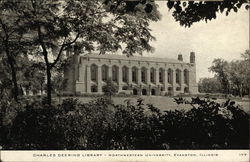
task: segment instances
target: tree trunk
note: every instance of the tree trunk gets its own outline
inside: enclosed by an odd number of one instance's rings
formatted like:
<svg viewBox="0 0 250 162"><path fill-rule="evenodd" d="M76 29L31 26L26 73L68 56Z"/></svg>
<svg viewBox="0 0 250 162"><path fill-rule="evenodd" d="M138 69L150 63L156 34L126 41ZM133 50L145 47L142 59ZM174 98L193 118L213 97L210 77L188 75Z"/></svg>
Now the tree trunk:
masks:
<svg viewBox="0 0 250 162"><path fill-rule="evenodd" d="M42 96L43 94L43 84L40 84L40 90Z"/></svg>
<svg viewBox="0 0 250 162"><path fill-rule="evenodd" d="M10 54L8 44L9 43L5 42L6 52L7 57L8 61L9 64L11 69L11 73L13 88L13 98L14 98L17 103L18 101L18 94L19 96L18 87L16 75L16 70L14 64L14 60Z"/></svg>
<svg viewBox="0 0 250 162"><path fill-rule="evenodd" d="M51 70L49 64L46 64L46 68L47 78L47 102L50 106L51 104L51 96L52 90L51 92L52 87L51 82Z"/></svg>
<svg viewBox="0 0 250 162"><path fill-rule="evenodd" d="M241 83L240 88L240 97L243 97L243 85Z"/></svg>
<svg viewBox="0 0 250 162"><path fill-rule="evenodd" d="M11 69L12 77L13 91L14 96L13 96L16 102L18 102L18 95L19 97L18 87L16 75L16 71L13 63L11 63Z"/></svg>
<svg viewBox="0 0 250 162"><path fill-rule="evenodd" d="M59 89L59 104L61 104L61 91Z"/></svg>

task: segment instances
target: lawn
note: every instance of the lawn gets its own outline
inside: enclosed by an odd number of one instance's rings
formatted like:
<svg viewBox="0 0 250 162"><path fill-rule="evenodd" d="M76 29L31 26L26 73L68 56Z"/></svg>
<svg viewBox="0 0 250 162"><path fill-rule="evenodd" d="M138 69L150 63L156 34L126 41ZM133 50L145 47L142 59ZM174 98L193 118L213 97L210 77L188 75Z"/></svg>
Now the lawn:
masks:
<svg viewBox="0 0 250 162"><path fill-rule="evenodd" d="M132 96L130 97L112 97L114 104L125 104L127 100L130 100L130 102L136 104L136 102L138 98L142 98L143 99L145 104L152 104L163 111L166 110L175 110L175 109L179 110L183 109L187 110L191 108L191 106L186 104L182 104L178 105L175 101L174 103L174 98L170 97L162 96ZM249 113L250 111L250 104L249 100L240 100L236 99L238 100L233 100L238 104L247 112ZM96 99L96 97L74 97L77 98L82 102L85 103L90 101ZM217 99L216 101L220 103L222 103L226 101L226 99ZM189 100L191 100L191 98L186 98Z"/></svg>

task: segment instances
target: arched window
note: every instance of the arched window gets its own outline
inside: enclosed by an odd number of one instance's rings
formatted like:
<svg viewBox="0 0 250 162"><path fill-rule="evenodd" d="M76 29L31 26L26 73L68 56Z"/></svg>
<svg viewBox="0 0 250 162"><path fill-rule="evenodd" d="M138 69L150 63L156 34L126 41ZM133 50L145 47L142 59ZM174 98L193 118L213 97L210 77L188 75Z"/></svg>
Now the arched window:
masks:
<svg viewBox="0 0 250 162"><path fill-rule="evenodd" d="M103 81L107 81L108 77L108 66L104 65L102 67L102 79Z"/></svg>
<svg viewBox="0 0 250 162"><path fill-rule="evenodd" d="M133 95L138 95L138 90L137 89L133 89Z"/></svg>
<svg viewBox="0 0 250 162"><path fill-rule="evenodd" d="M92 66L91 64L91 80L93 81L97 81L97 67L98 69L97 65L93 64Z"/></svg>
<svg viewBox="0 0 250 162"><path fill-rule="evenodd" d="M155 70L156 69L152 68L150 70L150 81L153 83L155 83Z"/></svg>
<svg viewBox="0 0 250 162"><path fill-rule="evenodd" d="M176 83L180 84L181 82L181 72L178 68L176 71Z"/></svg>
<svg viewBox="0 0 250 162"><path fill-rule="evenodd" d="M159 70L159 82L162 83L164 82L164 78L163 80L164 76L164 71L161 67Z"/></svg>
<svg viewBox="0 0 250 162"><path fill-rule="evenodd" d="M188 84L189 77L189 73L187 69L185 69L184 72L184 83L187 84Z"/></svg>
<svg viewBox="0 0 250 162"><path fill-rule="evenodd" d="M142 89L142 95L147 95L147 90L146 89Z"/></svg>
<svg viewBox="0 0 250 162"><path fill-rule="evenodd" d="M91 92L97 92L97 86L93 85L92 87L91 85Z"/></svg>
<svg viewBox="0 0 250 162"><path fill-rule="evenodd" d="M145 67L144 66L141 70L141 81L144 83L146 83L146 78L147 72Z"/></svg>
<svg viewBox="0 0 250 162"><path fill-rule="evenodd" d="M128 86L124 86L123 85L122 90L128 90L130 88Z"/></svg>
<svg viewBox="0 0 250 162"><path fill-rule="evenodd" d="M172 96L173 94L173 88L172 87L168 87L168 95Z"/></svg>
<svg viewBox="0 0 250 162"><path fill-rule="evenodd" d="M122 81L124 82L128 82L128 69L125 65L122 69Z"/></svg>
<svg viewBox="0 0 250 162"><path fill-rule="evenodd" d="M181 91L181 87L176 87L176 91Z"/></svg>
<svg viewBox="0 0 250 162"><path fill-rule="evenodd" d="M172 83L173 77L172 79L173 74L173 70L172 69L168 69L168 83Z"/></svg>
<svg viewBox="0 0 250 162"><path fill-rule="evenodd" d="M151 95L156 95L156 90L155 89L151 89Z"/></svg>
<svg viewBox="0 0 250 162"><path fill-rule="evenodd" d="M137 77L138 69L135 67L133 67L132 70L132 80L133 82L137 82Z"/></svg>
<svg viewBox="0 0 250 162"><path fill-rule="evenodd" d="M119 70L117 66L113 66L112 69L112 79L114 82L118 82L118 70Z"/></svg>

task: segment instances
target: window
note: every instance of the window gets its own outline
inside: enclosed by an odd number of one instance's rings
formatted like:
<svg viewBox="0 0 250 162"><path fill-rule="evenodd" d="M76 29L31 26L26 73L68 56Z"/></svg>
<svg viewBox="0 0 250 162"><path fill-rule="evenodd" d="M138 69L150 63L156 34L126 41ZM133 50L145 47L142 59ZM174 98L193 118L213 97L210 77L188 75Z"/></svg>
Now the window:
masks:
<svg viewBox="0 0 250 162"><path fill-rule="evenodd" d="M124 82L128 82L128 68L127 67L123 67L122 70L122 81Z"/></svg>
<svg viewBox="0 0 250 162"><path fill-rule="evenodd" d="M97 81L97 66L96 65L92 65L91 68L91 80L93 81Z"/></svg>
<svg viewBox="0 0 250 162"><path fill-rule="evenodd" d="M176 71L176 83L180 84L181 80L181 72L178 68Z"/></svg>
<svg viewBox="0 0 250 162"><path fill-rule="evenodd" d="M184 88L184 93L189 93L189 88L187 87Z"/></svg>
<svg viewBox="0 0 250 162"><path fill-rule="evenodd" d="M144 83L146 83L146 69L144 68L142 68L141 75L141 81Z"/></svg>
<svg viewBox="0 0 250 162"><path fill-rule="evenodd" d="M142 95L147 95L147 90L146 89L142 89Z"/></svg>
<svg viewBox="0 0 250 162"><path fill-rule="evenodd" d="M112 79L114 82L118 82L118 67L117 66L113 66L112 69Z"/></svg>
<svg viewBox="0 0 250 162"><path fill-rule="evenodd" d="M156 95L156 90L154 89L151 90L151 95Z"/></svg>
<svg viewBox="0 0 250 162"><path fill-rule="evenodd" d="M159 72L159 82L162 83L164 82L164 78L163 80L164 76L164 72L163 69L160 69Z"/></svg>
<svg viewBox="0 0 250 162"><path fill-rule="evenodd" d="M168 73L168 83L171 83L172 77L171 79L172 74L171 76L171 70L169 68Z"/></svg>
<svg viewBox="0 0 250 162"><path fill-rule="evenodd" d="M102 65L102 79L103 81L107 81L108 77L108 68L105 64L103 67Z"/></svg>
<svg viewBox="0 0 250 162"><path fill-rule="evenodd" d="M134 68L132 70L132 80L133 82L137 82L137 70L138 69Z"/></svg>
<svg viewBox="0 0 250 162"><path fill-rule="evenodd" d="M184 70L184 83L187 84L188 84L188 79L189 75L188 77L189 73L188 75L188 70Z"/></svg>
<svg viewBox="0 0 250 162"><path fill-rule="evenodd" d="M97 92L97 86L91 86L91 92Z"/></svg>
<svg viewBox="0 0 250 162"><path fill-rule="evenodd" d="M153 84L155 81L155 72L153 68L150 70L150 80Z"/></svg>
<svg viewBox="0 0 250 162"><path fill-rule="evenodd" d="M133 89L133 95L138 95L138 93L137 89Z"/></svg>
<svg viewBox="0 0 250 162"><path fill-rule="evenodd" d="M128 90L130 88L128 86L124 86L123 85L122 90Z"/></svg>

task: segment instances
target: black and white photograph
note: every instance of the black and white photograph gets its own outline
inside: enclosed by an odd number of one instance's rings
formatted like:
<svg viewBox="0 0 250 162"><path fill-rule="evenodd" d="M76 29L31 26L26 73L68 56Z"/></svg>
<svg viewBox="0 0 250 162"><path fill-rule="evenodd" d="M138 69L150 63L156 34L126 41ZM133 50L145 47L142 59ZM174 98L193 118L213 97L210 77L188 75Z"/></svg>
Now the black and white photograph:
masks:
<svg viewBox="0 0 250 162"><path fill-rule="evenodd" d="M220 153L215 152L222 150L226 152L230 150L242 151L234 155L248 162L250 145L249 134L250 95L249 0L89 0L0 0L0 158L0 162L17 161L13 159L15 152L26 151L35 151L32 155L33 160L42 161L49 157L50 162L55 157L59 157L62 162L66 156L77 160L77 156L97 158L119 156L114 151L127 151L131 154L143 150L148 153L141 154L145 162L148 156L152 159L161 157L163 162L170 158L175 161L189 156L198 160L204 158L216 158L220 161ZM70 151L70 154L57 154L49 151ZM233 161L238 161L234 158L228 158L233 154L227 153L226 157ZM83 154L87 151L94 151L92 154ZM110 152L100 154L96 151L106 151ZM140 153L129 156L135 158ZM191 151L182 154L178 151ZM123 153L122 157L126 159L127 154ZM164 154L157 154L157 150Z"/></svg>

